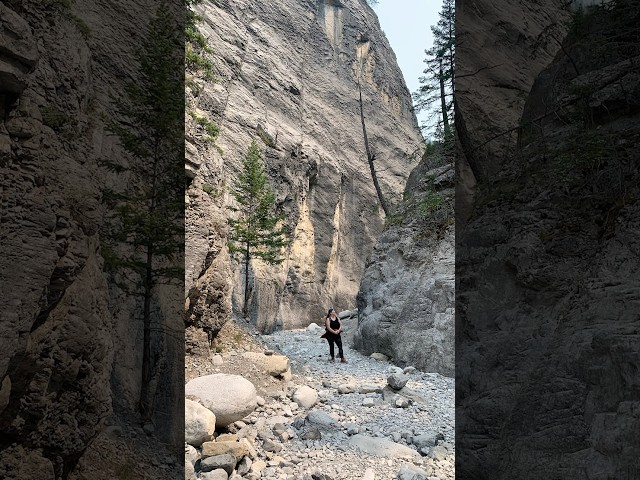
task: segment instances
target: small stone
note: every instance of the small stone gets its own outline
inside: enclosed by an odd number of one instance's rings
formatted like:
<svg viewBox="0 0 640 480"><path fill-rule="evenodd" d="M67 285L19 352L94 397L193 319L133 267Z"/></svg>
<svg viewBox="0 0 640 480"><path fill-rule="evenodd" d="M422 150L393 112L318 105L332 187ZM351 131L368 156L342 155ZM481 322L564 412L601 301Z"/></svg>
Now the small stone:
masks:
<svg viewBox="0 0 640 480"><path fill-rule="evenodd" d="M208 457L200 461L200 467L201 471L206 472L213 471L217 469L223 469L227 474L231 474L235 468L236 462L236 457L230 454L225 454L223 455L219 455Z"/></svg>
<svg viewBox="0 0 640 480"><path fill-rule="evenodd" d="M375 474L374 470L370 468L369 468L367 469L366 469L363 477L362 480L375 480L376 477Z"/></svg>
<svg viewBox="0 0 640 480"><path fill-rule="evenodd" d="M282 445L273 441L274 440L266 439L263 442L263 448L265 451L272 452L276 453L282 450Z"/></svg>
<svg viewBox="0 0 640 480"><path fill-rule="evenodd" d="M340 394L346 394L353 393L355 390L355 386L350 384L340 384L337 389Z"/></svg>
<svg viewBox="0 0 640 480"><path fill-rule="evenodd" d="M201 473L199 478L202 480L228 480L228 475L226 471L222 469L217 469L215 470Z"/></svg>
<svg viewBox="0 0 640 480"><path fill-rule="evenodd" d="M399 390L403 388L407 383L409 381L409 377L403 374L398 373L394 373L387 378L387 382L390 387L395 390Z"/></svg>
<svg viewBox="0 0 640 480"><path fill-rule="evenodd" d="M372 407L376 404L375 403L374 399L370 398L365 398L362 403L362 406L367 407Z"/></svg>
<svg viewBox="0 0 640 480"><path fill-rule="evenodd" d="M377 393L381 391L381 388L374 385L362 385L358 390L359 393L362 394Z"/></svg>
<svg viewBox="0 0 640 480"><path fill-rule="evenodd" d="M223 364L224 362L222 356L218 354L217 354L212 357L211 361L214 366L219 366Z"/></svg>
<svg viewBox="0 0 640 480"><path fill-rule="evenodd" d="M378 361L388 361L389 359L389 357L383 354L378 352L375 352L371 354L370 357L371 358Z"/></svg>
<svg viewBox="0 0 640 480"><path fill-rule="evenodd" d="M243 476L247 474L250 470L252 466L252 460L248 457L243 457L243 459L238 463L237 467L237 471L238 475Z"/></svg>
<svg viewBox="0 0 640 480"><path fill-rule="evenodd" d="M349 423L345 426L346 428L348 436L349 435L354 435L359 433L359 426L353 423Z"/></svg>
<svg viewBox="0 0 640 480"><path fill-rule="evenodd" d="M321 433L319 429L314 427L302 433L303 434L299 437L303 440L318 440L322 437Z"/></svg>
<svg viewBox="0 0 640 480"><path fill-rule="evenodd" d="M307 409L313 407L317 403L318 399L318 394L316 390L308 386L304 385L297 388L294 393L292 398L295 403L302 407Z"/></svg>
<svg viewBox="0 0 640 480"><path fill-rule="evenodd" d="M435 459L433 460L441 461L445 460L447 455L447 450L443 447L439 445L436 446L431 448L428 454L429 457Z"/></svg>
<svg viewBox="0 0 640 480"><path fill-rule="evenodd" d="M428 480L427 472L413 465L409 464L403 464L398 471L397 480Z"/></svg>

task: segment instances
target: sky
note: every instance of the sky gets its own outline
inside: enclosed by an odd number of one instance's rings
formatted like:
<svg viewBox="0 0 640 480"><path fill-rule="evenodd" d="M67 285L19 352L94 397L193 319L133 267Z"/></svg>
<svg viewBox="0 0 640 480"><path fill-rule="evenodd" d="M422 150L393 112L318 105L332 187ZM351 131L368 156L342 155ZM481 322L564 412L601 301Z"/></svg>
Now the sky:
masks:
<svg viewBox="0 0 640 480"><path fill-rule="evenodd" d="M440 1L436 0L379 0L378 4L373 6L373 10L377 13L381 27L395 53L399 66L403 73L409 92L415 92L419 86L419 79L425 66L423 62L426 56L424 50L430 48L433 41L430 26L437 23L442 6ZM421 124L426 114L422 113L418 115L418 123Z"/></svg>

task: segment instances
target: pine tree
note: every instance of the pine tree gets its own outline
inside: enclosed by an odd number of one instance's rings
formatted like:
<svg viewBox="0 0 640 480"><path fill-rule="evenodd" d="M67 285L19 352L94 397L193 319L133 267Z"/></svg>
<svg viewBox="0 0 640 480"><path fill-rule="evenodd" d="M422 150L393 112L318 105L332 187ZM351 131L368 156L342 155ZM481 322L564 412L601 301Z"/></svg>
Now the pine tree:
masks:
<svg viewBox="0 0 640 480"><path fill-rule="evenodd" d="M445 137L450 134L454 111L453 102L453 96L455 89L455 0L443 0L443 5L437 25L431 27L434 39L433 47L425 51L427 58L423 61L427 66L419 80L421 85L413 95L414 103L417 111L431 111L431 118L438 117L435 126L441 137ZM434 125L423 125L422 128L427 128Z"/></svg>
<svg viewBox="0 0 640 480"><path fill-rule="evenodd" d="M152 372L152 319L154 303L154 288L161 283L182 283L184 279L182 255L184 250L184 141L183 58L181 54L180 28L169 11L166 2L162 0L155 15L150 21L145 39L136 55L139 70L136 82L128 84L124 96L115 99L115 118L107 122L107 130L116 136L128 155L126 159L108 159L101 162L103 166L116 173L126 175L127 185L125 189L103 188L103 200L109 210L102 234L105 269L110 272L113 282L126 293L141 300L143 307L136 320L141 320L143 325L143 348L139 408L144 420L149 421L153 413L154 393L150 391ZM164 329L153 328L165 335Z"/></svg>
<svg viewBox="0 0 640 480"><path fill-rule="evenodd" d="M245 286L243 308L243 314L247 316L249 292L249 265L251 259L256 258L272 265L281 263L284 259L279 257L282 248L290 244L286 237L288 231L286 226L280 226L284 217L275 213L275 196L268 182L257 143L253 141L249 147L243 163L243 169L238 178L233 185L231 193L238 203L240 207L228 207L238 215L237 219L230 218L228 222L230 229L228 245L231 254L240 256L244 263Z"/></svg>

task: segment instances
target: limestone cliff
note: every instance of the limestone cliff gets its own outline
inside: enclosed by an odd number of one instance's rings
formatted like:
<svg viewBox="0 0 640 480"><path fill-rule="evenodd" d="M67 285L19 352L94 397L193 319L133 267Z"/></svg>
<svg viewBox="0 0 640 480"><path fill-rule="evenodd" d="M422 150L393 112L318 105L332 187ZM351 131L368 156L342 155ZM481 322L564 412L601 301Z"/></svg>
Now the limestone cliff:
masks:
<svg viewBox="0 0 640 480"><path fill-rule="evenodd" d="M281 266L271 267L252 261L251 270L253 322L262 330L302 326L316 320L329 305L347 308L354 304L365 262L384 223L368 170L359 115L357 83L362 80L366 123L383 189L388 196L401 192L422 143L408 92L394 56L373 12L364 0L290 0L268 4L238 0L229 1L207 0L198 12L205 21L199 27L212 51L216 82L187 78L187 172L193 179L187 191L187 323L215 333L229 316L232 297L237 306L243 294L242 266L228 260L225 225L231 200L227 188L236 176L251 139L258 139L280 206L286 213L294 237ZM193 118L204 117L216 123L221 130L214 144L206 139L201 126Z"/></svg>
<svg viewBox="0 0 640 480"><path fill-rule="evenodd" d="M140 2L129 10L117 9L109 2L74 2L9 0L0 2L0 180L1 184L0 239L0 432L0 478L62 478L68 475L92 441L100 434L112 411L133 412L140 385L139 374L141 326L130 321L132 304L122 296L111 296L100 253L102 212L100 188L109 183L97 160L123 155L114 138L106 133L100 116L114 109L110 96L122 90L133 61L133 53L154 2ZM168 362L181 361L182 341L167 346L173 356ZM164 431L164 442L174 441L182 433L181 429ZM163 399L163 408L169 408L172 400ZM179 311L165 312L178 319Z"/></svg>
<svg viewBox="0 0 640 480"><path fill-rule="evenodd" d="M454 337L454 227L453 223L454 167L452 163L429 169L429 163L439 154L426 155L422 161L412 172L405 191L405 203L397 216L380 237L368 261L358 295L358 325L353 345L367 355L379 351L393 359L395 364L413 366L421 370L453 376L455 364Z"/></svg>
<svg viewBox="0 0 640 480"><path fill-rule="evenodd" d="M457 265L457 405L464 414L457 421L457 473L461 478L530 479L561 475L564 479L637 477L638 442L631 433L638 428L638 381L639 349L637 304L640 300L638 178L640 91L637 2L620 1L575 15L570 33L562 38L562 48L547 66L527 80L533 86L516 113L521 117L515 154L505 154L502 170L492 180L492 187L477 197L472 218L459 234ZM473 147L486 141L480 122L466 115L464 129ZM520 55L527 55L527 43L510 46L517 53L509 63L516 63ZM475 12L465 11L464 23L475 24ZM485 103L489 112L498 101Z"/></svg>

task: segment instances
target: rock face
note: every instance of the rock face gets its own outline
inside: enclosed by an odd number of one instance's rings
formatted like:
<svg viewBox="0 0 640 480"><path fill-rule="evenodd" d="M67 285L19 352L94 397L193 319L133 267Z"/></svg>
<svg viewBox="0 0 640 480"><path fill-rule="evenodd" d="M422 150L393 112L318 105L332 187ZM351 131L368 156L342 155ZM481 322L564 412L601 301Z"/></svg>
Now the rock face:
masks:
<svg viewBox="0 0 640 480"><path fill-rule="evenodd" d="M640 301L638 252L640 233L638 148L640 118L637 29L637 3L618 2L609 12L599 8L587 12L563 41L563 49L547 67L530 79L532 87L527 100L519 109L522 120L518 154L508 157L500 174L493 179L490 195L478 195L473 218L458 235L461 248L457 261L459 327L457 345L458 364L457 407L468 414L456 419L459 476L476 479L479 472L491 471L491 479L540 478L561 472L564 479L592 477L627 478L635 476L640 451L630 432L638 429L638 381L636 373L640 360L639 318L633 306ZM465 116L467 133L484 128ZM500 101L485 101L487 110ZM469 12L466 23L476 22ZM531 15L525 21L541 18Z"/></svg>
<svg viewBox="0 0 640 480"><path fill-rule="evenodd" d="M230 263L226 243L226 206L233 203L227 188L237 175L251 140L258 140L280 206L286 213L293 241L280 266L268 267L257 261L251 263L250 279L252 320L262 332L271 330L277 323L284 328L305 326L319 318L329 305L353 305L365 261L383 224L367 165L359 114L357 82L361 79L368 133L376 153L381 184L389 195L402 189L422 140L411 107L411 100L393 54L375 16L365 0L291 0L269 4L236 0L206 2L199 11L205 22L199 27L214 52L210 57L215 67L216 83L193 77L187 79L187 111L217 123L221 131L214 143L206 139L199 124L187 114L187 167L192 180L187 192L187 294L190 305L206 305L206 310L194 311L191 321L215 333L229 311L232 285L235 305L241 305L244 285L240 264ZM214 264L231 269L232 276L224 286L211 272Z"/></svg>
<svg viewBox="0 0 640 480"><path fill-rule="evenodd" d="M109 94L123 89L125 78L132 76L133 53L154 2L138 2L135 7L113 11L110 2L93 2L90 12L74 2L6 1L0 2L0 185L2 196L0 231L0 425L3 439L0 452L1 478L13 478L12 465L22 465L17 477L60 478L67 475L103 427L112 410L133 412L139 391L140 351L135 342L142 337L142 328L130 321L131 305L110 297L110 287L102 266L100 229L102 221L101 188L112 183L97 161L123 155L114 138L106 133L100 114L114 110ZM174 356L166 356L169 365L182 360L182 342L175 342ZM166 399L164 417L181 418L182 408L171 411L171 399ZM165 442L182 436L182 421L176 431L164 428ZM28 474L31 467L40 473ZM164 304L166 314L171 306Z"/></svg>
<svg viewBox="0 0 640 480"><path fill-rule="evenodd" d="M457 172L456 219L468 218L472 209L472 201L477 181L489 181L514 151L517 143L517 128L521 112L536 75L553 59L566 32L569 12L556 0L542 0L535 2L494 2L487 0L466 0L457 7L456 35L460 40L456 53L457 62L456 75L456 117L457 135L467 155L457 157ZM464 128L465 123L471 127Z"/></svg>
<svg viewBox="0 0 640 480"><path fill-rule="evenodd" d="M453 189L454 168L451 164L429 170L429 161L426 157L412 173L405 194L409 205L398 224L390 226L381 236L369 260L357 298L359 311L358 328L354 338L354 346L366 354L381 353L394 359L395 364L413 366L422 370L436 372L446 375L454 375L454 233L451 208Z"/></svg>

